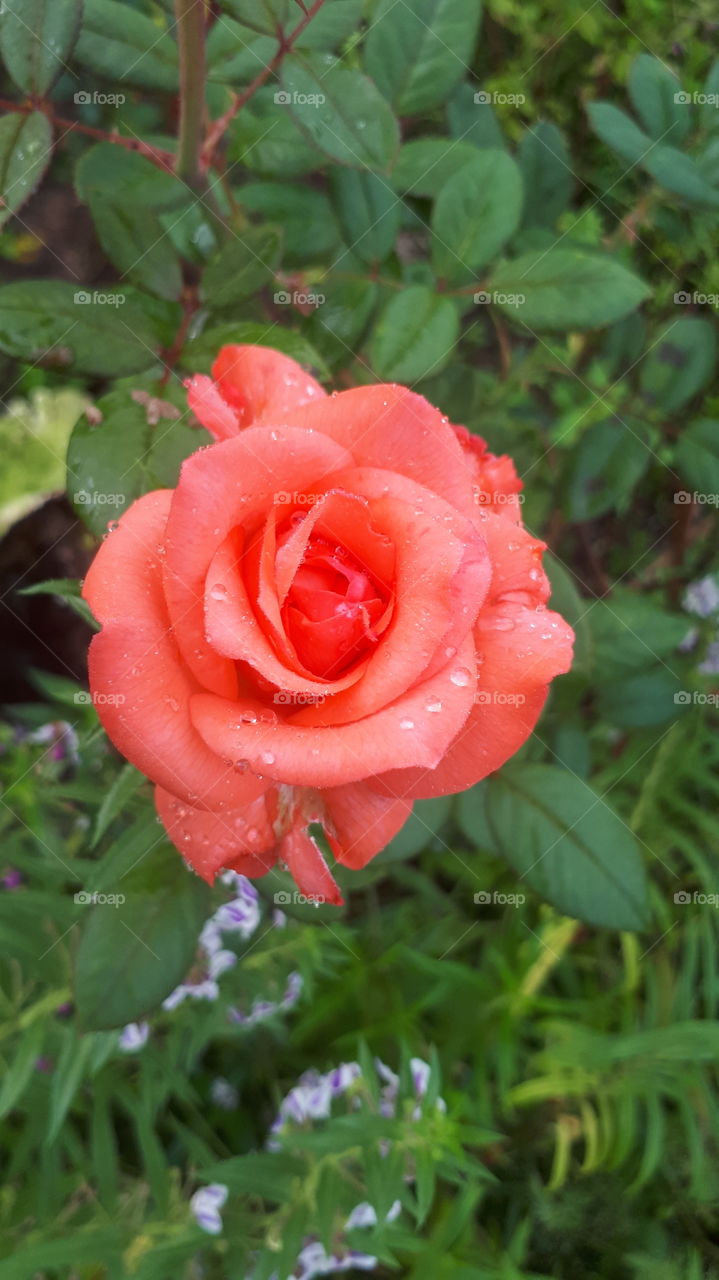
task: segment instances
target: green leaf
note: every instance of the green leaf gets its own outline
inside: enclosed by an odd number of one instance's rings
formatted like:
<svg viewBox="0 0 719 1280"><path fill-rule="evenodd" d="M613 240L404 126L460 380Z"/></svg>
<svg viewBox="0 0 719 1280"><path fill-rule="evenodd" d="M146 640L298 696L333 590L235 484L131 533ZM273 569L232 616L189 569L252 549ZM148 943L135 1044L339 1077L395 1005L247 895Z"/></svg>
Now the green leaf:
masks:
<svg viewBox="0 0 719 1280"><path fill-rule="evenodd" d="M625 511L634 488L645 472L652 457L652 452L642 438L642 424L638 422L633 425L623 420L608 420L594 425L583 435L574 456L569 485L569 512L571 520L584 521L596 518L611 509L621 513Z"/></svg>
<svg viewBox="0 0 719 1280"><path fill-rule="evenodd" d="M587 104L587 112L591 126L598 137L613 151L632 166L638 163L651 148L653 140L635 122L629 115L610 103L598 101Z"/></svg>
<svg viewBox="0 0 719 1280"><path fill-rule="evenodd" d="M0 17L0 53L10 74L20 90L26 93L43 97L66 68L77 38L83 13L83 0L4 0Z"/></svg>
<svg viewBox="0 0 719 1280"><path fill-rule="evenodd" d="M719 130L719 57L712 64L707 75L703 88L703 92L708 100L701 104L699 113L701 128L709 133L713 133Z"/></svg>
<svg viewBox="0 0 719 1280"><path fill-rule="evenodd" d="M471 787L456 798L456 812L458 827L475 848L492 853L497 852L494 836L489 825L487 814L488 783L483 781Z"/></svg>
<svg viewBox="0 0 719 1280"><path fill-rule="evenodd" d="M504 150L485 149L476 153L473 160L448 179L441 189L435 203L432 219L433 242L432 255L434 270L439 277L453 283L464 281L476 270L492 260L517 229L522 214L523 188L521 174L515 162Z"/></svg>
<svg viewBox="0 0 719 1280"><path fill-rule="evenodd" d="M573 177L571 160L564 136L552 123L541 121L524 133L519 147L518 161L523 181L525 197L524 204L523 226L539 226L554 227L559 216L569 204L573 188Z"/></svg>
<svg viewBox="0 0 719 1280"><path fill-rule="evenodd" d="M47 1131L45 1135L45 1145L50 1146L58 1136L76 1094L82 1083L93 1046L92 1037L79 1038L70 1033L65 1039L59 1060L53 1073Z"/></svg>
<svg viewBox="0 0 719 1280"><path fill-rule="evenodd" d="M248 228L228 241L208 264L202 278L202 287L205 300L210 310L222 310L246 299L265 285L273 276L280 259L282 244L282 230L276 226L248 227Z"/></svg>
<svg viewBox="0 0 719 1280"><path fill-rule="evenodd" d="M273 182L253 182L242 186L239 197L245 209L262 217L263 225L270 223L281 227L284 238L284 263L288 266L302 265L308 262L319 262L331 255L339 242L339 228L328 198L321 192L300 184Z"/></svg>
<svg viewBox="0 0 719 1280"><path fill-rule="evenodd" d="M671 661L671 656L687 632L687 618L669 613L660 602L649 596L619 587L607 598L595 602L587 609L595 647L595 669L607 683L653 665L658 661Z"/></svg>
<svg viewBox="0 0 719 1280"><path fill-rule="evenodd" d="M179 258L158 217L146 207L118 201L101 199L93 196L88 202L97 234L105 253L121 274L121 282L126 277L153 294L168 300L175 300L180 296L183 286L182 268Z"/></svg>
<svg viewBox="0 0 719 1280"><path fill-rule="evenodd" d="M682 475L692 488L700 493L719 494L719 421L707 418L703 418L692 423L681 435L677 445L675 457L676 465Z"/></svg>
<svg viewBox="0 0 719 1280"><path fill-rule="evenodd" d="M490 779L487 810L490 826L504 856L525 881L563 913L591 924L626 930L642 929L648 922L648 899L645 872L633 834L601 797L562 767L540 764L508 767Z"/></svg>
<svg viewBox="0 0 719 1280"><path fill-rule="evenodd" d="M179 308L144 295L128 287L107 286L106 291L77 289L71 284L56 280L37 280L10 284L0 288L0 349L12 356L31 361L49 361L63 366L72 364L76 370L101 376L118 376L147 370L161 347L169 344L179 321Z"/></svg>
<svg viewBox="0 0 719 1280"><path fill-rule="evenodd" d="M615 259L588 252L578 247L556 247L539 253L527 253L498 267L491 277L492 288L511 297L524 296L525 301L516 307L512 302L499 304L503 310L531 328L550 329L584 329L610 324L636 308L650 293L648 286Z"/></svg>
<svg viewBox="0 0 719 1280"><path fill-rule="evenodd" d="M149 422L147 404L133 398L128 391L117 389L99 401L98 406L102 419L99 425L83 416L75 426L68 449L68 491L75 508L92 531L101 536L106 532L108 523L116 521L136 498L148 490L176 485L181 461L209 441L206 433L191 426L169 402L158 401L161 415L156 427Z"/></svg>
<svg viewBox="0 0 719 1280"><path fill-rule="evenodd" d="M290 0L225 0L226 6L238 21L255 31L275 37L279 28L289 27L290 12L298 14L291 25L296 25L301 17L301 12L293 7Z"/></svg>
<svg viewBox="0 0 719 1280"><path fill-rule="evenodd" d="M484 94L478 102L475 88L470 84L465 82L458 85L447 104L447 120L452 138L468 143L475 147L505 148L506 144L498 118L491 101L486 101Z"/></svg>
<svg viewBox="0 0 719 1280"><path fill-rule="evenodd" d="M478 150L467 142L460 141L452 142L445 138L433 138L425 137L408 143L401 147L397 161L390 176L390 181L396 190L405 192L410 195L434 198L452 176L465 165L474 163Z"/></svg>
<svg viewBox="0 0 719 1280"><path fill-rule="evenodd" d="M640 53L633 62L629 72L628 91L632 104L646 130L653 139L662 139L671 144L680 144L690 131L692 113L689 94L682 94L680 81L662 62L646 53Z"/></svg>
<svg viewBox="0 0 719 1280"><path fill-rule="evenodd" d="M690 400L711 381L716 366L717 344L715 329L712 322L700 316L685 316L670 324L663 338L651 346L640 367L640 384L643 395L650 403L669 413L676 411Z"/></svg>
<svg viewBox="0 0 719 1280"><path fill-rule="evenodd" d="M390 0L380 0L374 11L364 50L365 68L386 98L401 115L418 114L440 105L471 66L481 13L481 0L414 0L411 5Z"/></svg>
<svg viewBox="0 0 719 1280"><path fill-rule="evenodd" d="M341 228L347 245L363 262L370 265L381 263L392 250L400 227L402 203L387 182L371 172L337 168L331 171L331 189Z"/></svg>
<svg viewBox="0 0 719 1280"><path fill-rule="evenodd" d="M97 624L87 604L81 597L81 583L74 579L56 579L34 584L17 591L19 595L30 596L41 594L51 594L57 596L67 604L90 626L97 630Z"/></svg>
<svg viewBox="0 0 719 1280"><path fill-rule="evenodd" d="M85 16L76 48L76 58L93 73L123 84L136 84L154 90L177 91L179 87L179 66L177 45L168 32L143 13L117 0L85 0ZM80 101L89 101L93 95L83 90L85 97Z"/></svg>
<svg viewBox="0 0 719 1280"><path fill-rule="evenodd" d="M52 128L44 113L36 111L27 116L16 113L9 114L0 119L0 228L13 214L18 211L38 186L49 164L52 152Z"/></svg>
<svg viewBox="0 0 719 1280"><path fill-rule="evenodd" d="M367 168L384 172L392 166L399 144L399 126L390 108L372 81L358 71L336 66L322 72L309 62L296 56L285 58L282 67L282 84L287 106L303 131L320 150L335 160L352 168Z"/></svg>
<svg viewBox="0 0 719 1280"><path fill-rule="evenodd" d="M684 712L684 704L676 701L676 696L682 692L684 683L678 676L662 668L656 667L652 670L633 675L625 680L603 684L599 690L598 705L601 717L611 724L621 728L642 728L655 726L676 718Z"/></svg>
<svg viewBox="0 0 719 1280"><path fill-rule="evenodd" d="M234 1194L258 1195L272 1203L286 1203L291 1194L293 1180L302 1175L305 1166L302 1161L285 1153L252 1152L244 1155L229 1158L202 1170L202 1177L209 1182L222 1182Z"/></svg>
<svg viewBox="0 0 719 1280"><path fill-rule="evenodd" d="M370 361L375 372L383 380L410 384L439 371L448 363L458 339L459 323L457 312L449 300L438 295L424 285L412 285L392 297L380 315L371 338L369 348Z"/></svg>
<svg viewBox="0 0 719 1280"><path fill-rule="evenodd" d="M250 104L242 110L232 123L229 135L228 155L231 162L240 164L261 177L288 179L316 170L324 161L314 146L310 145L285 106L273 104L264 109L260 93L251 105L257 110L250 110Z"/></svg>
<svg viewBox="0 0 719 1280"><path fill-rule="evenodd" d="M98 812L92 838L91 847L95 848L110 824L125 806L145 780L144 776L129 763L118 772L108 790L102 799Z"/></svg>
<svg viewBox="0 0 719 1280"><path fill-rule="evenodd" d="M0 1094L0 1119L15 1107L35 1073L37 1060L40 1055L47 1028L46 1020L38 1019L25 1030L17 1042L17 1051L11 1063L5 1067Z"/></svg>
<svg viewBox="0 0 719 1280"><path fill-rule="evenodd" d="M551 586L551 595L548 603L550 608L561 614L574 630L575 634L574 656L571 670L573 674L586 675L592 667L592 635L588 616L589 602L579 594L578 585L569 569L549 551L544 555L543 566Z"/></svg>
<svg viewBox="0 0 719 1280"><path fill-rule="evenodd" d="M135 206L143 206L158 210L176 208L187 200L187 187L175 176L159 168L144 156L108 142L102 142L84 151L75 169L75 189L79 199L88 204L95 198L107 201L116 201Z"/></svg>
<svg viewBox="0 0 719 1280"><path fill-rule="evenodd" d="M91 907L76 956L75 991L78 1014L84 1029L100 1030L121 1027L148 1014L181 982L191 965L200 931L209 909L209 887L185 869L175 849L165 842L153 848L157 829L154 825L148 830L148 852L140 864L121 879L106 896L125 899L120 903L100 902Z"/></svg>
<svg viewBox="0 0 719 1280"><path fill-rule="evenodd" d="M378 287L371 279L359 278L355 280L333 279L329 277L319 284L325 301L314 310L307 323L307 333L319 352L329 360L346 363L348 358L356 349L366 330L377 300Z"/></svg>
<svg viewBox="0 0 719 1280"><path fill-rule="evenodd" d="M719 208L719 189L706 179L700 167L692 157L671 146L658 145L644 157L642 162L644 167L657 182L667 190L681 197L690 204L713 209Z"/></svg>
<svg viewBox="0 0 719 1280"><path fill-rule="evenodd" d="M223 14L221 19L215 22L209 29L206 46L208 77L209 82L235 86L252 81L261 67L269 63L277 50L277 39L267 35L260 35Z"/></svg>

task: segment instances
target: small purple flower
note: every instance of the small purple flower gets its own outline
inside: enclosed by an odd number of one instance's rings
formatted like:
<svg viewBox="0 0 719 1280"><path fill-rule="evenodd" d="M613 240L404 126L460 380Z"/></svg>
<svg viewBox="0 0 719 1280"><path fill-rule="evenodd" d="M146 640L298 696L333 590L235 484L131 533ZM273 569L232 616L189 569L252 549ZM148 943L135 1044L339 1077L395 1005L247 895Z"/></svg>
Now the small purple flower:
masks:
<svg viewBox="0 0 719 1280"><path fill-rule="evenodd" d="M0 879L0 883L5 890L10 891L17 889L23 884L23 878L21 872L15 868L10 868Z"/></svg>
<svg viewBox="0 0 719 1280"><path fill-rule="evenodd" d="M195 1192L190 1201L190 1209L197 1223L202 1229L210 1234L217 1235L222 1231L222 1222L220 1211L228 1198L228 1188L222 1184L211 1184Z"/></svg>
<svg viewBox="0 0 719 1280"><path fill-rule="evenodd" d="M135 1052L142 1048L148 1040L149 1034L149 1024L146 1022L127 1024L122 1030L119 1037L118 1046L123 1052L130 1053Z"/></svg>
<svg viewBox="0 0 719 1280"><path fill-rule="evenodd" d="M682 603L685 610L698 616L706 618L719 611L719 587L715 575L707 575L688 586L685 592Z"/></svg>
<svg viewBox="0 0 719 1280"><path fill-rule="evenodd" d="M34 1064L35 1070L44 1073L51 1073L54 1067L54 1063L53 1060L45 1056L41 1056L36 1059Z"/></svg>
<svg viewBox="0 0 719 1280"><path fill-rule="evenodd" d="M345 1223L345 1230L375 1226L378 1222L376 1211L369 1202L362 1202L355 1207ZM402 1206L400 1200L395 1200L385 1218L385 1222L392 1222L400 1215Z"/></svg>

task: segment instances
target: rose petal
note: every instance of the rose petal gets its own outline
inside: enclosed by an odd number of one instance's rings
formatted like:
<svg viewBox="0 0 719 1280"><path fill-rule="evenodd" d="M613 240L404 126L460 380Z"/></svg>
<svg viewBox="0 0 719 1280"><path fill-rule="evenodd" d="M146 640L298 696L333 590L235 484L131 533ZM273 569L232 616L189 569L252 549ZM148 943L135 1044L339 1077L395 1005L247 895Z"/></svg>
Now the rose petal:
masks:
<svg viewBox="0 0 719 1280"><path fill-rule="evenodd" d="M205 636L203 603L206 577L213 556L235 526L256 524L265 514L279 488L307 489L314 481L321 482L339 467L348 465L348 454L330 439L294 429L281 431L250 427L239 436L198 452L184 462L167 521L164 587L170 615L184 659L198 680L222 696L233 696L230 682L235 680L234 663L214 655L220 670L213 668L213 684L205 674L215 652Z"/></svg>
<svg viewBox="0 0 719 1280"><path fill-rule="evenodd" d="M326 394L318 382L303 370L297 362L272 348L246 344L223 346L212 367L212 373L222 398L235 413L237 424L236 430L258 424L263 419L275 422L281 421L289 411L319 399L324 399Z"/></svg>
<svg viewBox="0 0 719 1280"><path fill-rule="evenodd" d="M207 375L196 375L184 383L188 393L188 406L202 425L218 440L228 439L237 434L239 429L237 414L224 400L215 382Z"/></svg>
<svg viewBox="0 0 719 1280"><path fill-rule="evenodd" d="M454 662L377 713L349 724L320 728L296 727L294 717L272 728L238 721L236 704L209 694L198 694L191 705L194 722L210 748L224 758L247 761L251 770L280 782L312 787L328 787L361 780L394 767L417 765L434 768L465 721L471 708L475 684L473 639L469 636Z"/></svg>
<svg viewBox="0 0 719 1280"><path fill-rule="evenodd" d="M469 787L499 768L522 746L534 729L546 699L549 680L570 669L572 653L573 632L560 616L542 607L530 610L524 606L500 604L483 611L476 630L480 678L472 714L434 771L416 769L391 771L371 783L381 794L418 799L456 793Z"/></svg>
<svg viewBox="0 0 719 1280"><path fill-rule="evenodd" d="M408 477L442 497L467 516L475 511L471 477L462 448L448 420L422 397L403 387L392 384L380 384L344 391L295 411L282 420L288 424L310 428L332 438L351 452L357 466L382 468Z"/></svg>
<svg viewBox="0 0 719 1280"><path fill-rule="evenodd" d="M251 878L261 877L269 871L277 860L276 837L268 817L265 797L261 796L240 809L227 809L219 813L194 808L158 786L155 790L156 808L170 839L184 858L204 880L211 884L219 870L229 869Z"/></svg>
<svg viewBox="0 0 719 1280"><path fill-rule="evenodd" d="M361 869L378 853L382 851L402 827L412 812L411 801L380 796L362 782L325 790L323 795L326 811L334 829L333 847L340 863L353 869Z"/></svg>

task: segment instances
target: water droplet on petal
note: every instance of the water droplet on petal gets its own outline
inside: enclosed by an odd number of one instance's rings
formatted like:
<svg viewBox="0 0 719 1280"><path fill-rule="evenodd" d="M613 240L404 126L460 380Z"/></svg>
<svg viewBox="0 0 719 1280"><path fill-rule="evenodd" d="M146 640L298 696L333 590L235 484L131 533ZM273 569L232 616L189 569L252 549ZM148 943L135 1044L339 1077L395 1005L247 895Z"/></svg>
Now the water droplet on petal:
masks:
<svg viewBox="0 0 719 1280"><path fill-rule="evenodd" d="M470 671L464 667L458 667L450 673L450 679L451 683L458 687L466 687L470 682L472 677Z"/></svg>
<svg viewBox="0 0 719 1280"><path fill-rule="evenodd" d="M275 763L276 756L272 752L268 751L263 751L260 755L261 762L265 765L269 765L270 766Z"/></svg>
<svg viewBox="0 0 719 1280"><path fill-rule="evenodd" d="M435 698L430 698L426 701L425 706L426 710L431 713L436 713L440 712L442 708L442 704L440 700Z"/></svg>
<svg viewBox="0 0 719 1280"><path fill-rule="evenodd" d="M220 601L225 599L227 595L227 589L224 584L218 583L211 587L210 592L210 597L215 600Z"/></svg>
<svg viewBox="0 0 719 1280"><path fill-rule="evenodd" d="M404 730L412 730L415 726L415 721L408 717L403 717L399 723L399 727Z"/></svg>

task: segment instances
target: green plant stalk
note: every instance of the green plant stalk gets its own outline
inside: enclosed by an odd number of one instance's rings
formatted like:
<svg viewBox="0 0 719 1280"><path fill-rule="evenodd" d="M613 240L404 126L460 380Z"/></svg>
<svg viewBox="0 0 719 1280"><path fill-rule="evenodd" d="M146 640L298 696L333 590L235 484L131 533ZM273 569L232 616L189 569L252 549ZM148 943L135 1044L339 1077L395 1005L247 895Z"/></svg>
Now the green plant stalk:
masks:
<svg viewBox="0 0 719 1280"><path fill-rule="evenodd" d="M175 0L175 8L180 64L180 123L176 169L178 176L197 193L204 193L207 185L200 167L200 154L202 145L205 102L206 59L205 54L205 9L204 0Z"/></svg>

